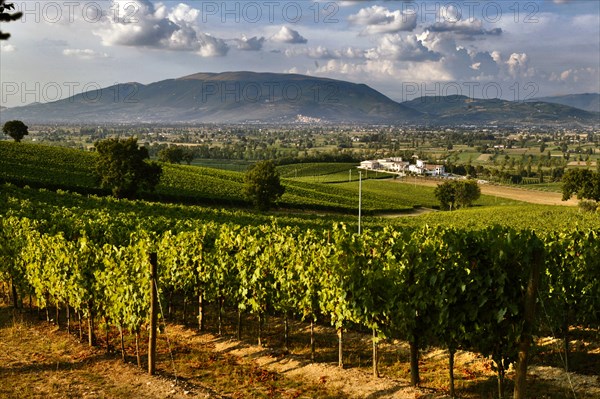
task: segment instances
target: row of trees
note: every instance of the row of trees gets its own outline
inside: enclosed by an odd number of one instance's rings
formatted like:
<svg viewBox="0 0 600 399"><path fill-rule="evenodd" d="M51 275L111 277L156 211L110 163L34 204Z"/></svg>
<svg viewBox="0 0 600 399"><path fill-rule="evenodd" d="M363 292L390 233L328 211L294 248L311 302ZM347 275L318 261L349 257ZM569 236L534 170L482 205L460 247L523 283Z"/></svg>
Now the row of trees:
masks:
<svg viewBox="0 0 600 399"><path fill-rule="evenodd" d="M342 224L321 232L279 227L275 225L252 227L210 224L194 229L157 235L149 231L131 231L128 243L118 246L93 241L84 233L70 238L61 233L40 233L29 219L4 218L0 277L13 282L14 296L33 293L41 306L55 305L70 308L89 320L89 338L93 344L93 322L100 320L137 336L148 319L148 253L158 252L160 288L163 295L176 294L197 305L198 329L204 329L206 305L213 302L218 308L218 331L222 330L222 314L225 307L238 312L237 334L241 337L243 314L252 314L261 323L267 313L300 318L311 323L326 322L337 328L340 348L339 365L343 366L343 332L350 327L371 330L373 335L373 373L377 376L378 342L389 337L403 338L410 343L412 383L419 383L418 349L428 345L440 345L449 348L449 379L453 387L453 356L457 349L470 349L491 357L497 370L501 397L503 393L505 371L520 356L519 366L526 366L531 334L541 323L533 318L533 307L538 296L551 318L544 321L563 329L566 337L571 322L598 328L600 303L600 238L596 231L570 231L541 238L530 232L497 227L476 231L429 227L400 231L390 229L358 235L348 232ZM257 338L259 345L263 337L259 327ZM286 321L285 342L290 333Z"/></svg>

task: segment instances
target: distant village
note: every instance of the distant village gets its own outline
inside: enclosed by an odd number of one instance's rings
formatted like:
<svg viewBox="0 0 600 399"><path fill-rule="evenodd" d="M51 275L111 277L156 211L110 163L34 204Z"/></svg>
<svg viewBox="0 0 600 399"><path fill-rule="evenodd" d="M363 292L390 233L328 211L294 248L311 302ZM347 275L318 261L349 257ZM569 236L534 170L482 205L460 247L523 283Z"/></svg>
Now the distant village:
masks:
<svg viewBox="0 0 600 399"><path fill-rule="evenodd" d="M420 159L416 159L416 163L411 163L400 158L396 157L397 158L387 158L383 159L362 161L360 165L361 169L387 172L402 175L410 174L426 176L441 177L447 176L444 165L436 164L429 164L425 161Z"/></svg>

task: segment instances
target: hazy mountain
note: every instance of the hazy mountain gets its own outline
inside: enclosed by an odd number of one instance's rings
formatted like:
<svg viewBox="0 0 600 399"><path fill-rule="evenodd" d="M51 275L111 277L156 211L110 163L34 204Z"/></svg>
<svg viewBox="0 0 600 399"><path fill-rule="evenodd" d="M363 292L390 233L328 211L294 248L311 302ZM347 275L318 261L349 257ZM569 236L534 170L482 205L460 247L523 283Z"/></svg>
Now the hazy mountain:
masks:
<svg viewBox="0 0 600 399"><path fill-rule="evenodd" d="M394 101L364 84L356 84L343 81L291 74L256 73L250 72L228 72L224 73L201 73L180 78L166 80L146 85L138 83L121 84L94 91L79 94L69 98L47 104L36 104L4 110L0 115L1 120L20 119L30 122L115 122L122 123L155 122L171 123L182 122L217 123L240 122L293 122L299 119L310 121L351 122L401 122L418 120L421 113Z"/></svg>
<svg viewBox="0 0 600 399"><path fill-rule="evenodd" d="M488 124L507 125L530 124L563 123L571 123L596 124L600 123L600 114L586 111L564 105L541 102L514 102L498 99L474 99L463 96L449 96L421 97L402 104L424 113L426 117L422 120L432 123L449 124Z"/></svg>
<svg viewBox="0 0 600 399"><path fill-rule="evenodd" d="M599 124L600 114L564 105L545 102L513 102L496 99L492 100L472 99L464 96L424 97L400 104L366 85L337 80L292 74L241 72L200 73L175 79L164 80L146 85L136 82L120 84L102 89L78 94L72 97L51 103L38 103L0 110L0 122L12 119L19 119L29 123L53 122L88 123L236 123L247 122L290 123L294 122L375 123L481 124L515 125L522 124ZM578 104L585 102L582 96ZM594 104L592 99L585 104Z"/></svg>
<svg viewBox="0 0 600 399"><path fill-rule="evenodd" d="M544 102L565 105L572 107L577 108L591 112L596 112L600 113L600 93L586 93L582 94L577 94L536 98L530 101Z"/></svg>

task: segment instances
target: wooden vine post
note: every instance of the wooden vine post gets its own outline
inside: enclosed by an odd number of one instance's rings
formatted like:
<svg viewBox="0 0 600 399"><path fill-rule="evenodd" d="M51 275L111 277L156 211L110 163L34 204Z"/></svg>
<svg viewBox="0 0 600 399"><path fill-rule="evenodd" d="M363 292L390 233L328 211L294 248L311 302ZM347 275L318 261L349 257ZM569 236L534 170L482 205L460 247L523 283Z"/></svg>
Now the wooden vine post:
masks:
<svg viewBox="0 0 600 399"><path fill-rule="evenodd" d="M528 363L528 354L532 341L532 337L535 314L535 307L540 276L544 263L544 250L543 245L535 236L537 246L533 251L533 258L526 292L524 300L524 322L523 331L520 338L518 346L518 360L516 366L516 372L514 390L514 399L524 399L527 397L526 390L526 379Z"/></svg>
<svg viewBox="0 0 600 399"><path fill-rule="evenodd" d="M150 329L149 336L148 359L148 371L149 375L155 375L156 349L157 315L158 302L157 297L157 254L155 253L150 253L150 266L151 270L150 285L151 298L150 311Z"/></svg>

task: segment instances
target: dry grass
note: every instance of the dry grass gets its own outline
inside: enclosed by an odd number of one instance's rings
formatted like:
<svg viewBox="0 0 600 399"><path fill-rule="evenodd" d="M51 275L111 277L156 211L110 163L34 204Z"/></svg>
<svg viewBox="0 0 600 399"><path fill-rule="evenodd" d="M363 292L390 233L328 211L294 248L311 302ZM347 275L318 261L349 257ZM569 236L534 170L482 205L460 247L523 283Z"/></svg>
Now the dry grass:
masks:
<svg viewBox="0 0 600 399"><path fill-rule="evenodd" d="M446 398L448 389L447 351L435 348L422 351L420 369L423 382L419 390L409 387L409 347L404 341L386 340L380 344L380 378L371 377L371 343L369 335L355 332L345 334L344 370L337 368L337 338L331 327L317 326L317 364L310 364L309 326L298 321L291 321L291 338L287 353L283 349L283 324L281 318L269 317L264 328L264 347L255 346L257 323L251 315L244 318L243 342L235 340L235 314L225 313L224 334L218 337L214 328L199 334L192 328L177 324L168 324L164 334L159 335L159 361L157 367L160 377L151 377L134 365L134 343L132 337L125 338L129 364L123 364L115 351L106 352L106 342L100 339L99 348L89 348L50 323L41 322L30 314L19 314L13 319L12 309L0 308L0 398L127 398L370 398ZM600 398L600 348L597 331L574 329L572 333L574 350L572 362L575 373L566 374L560 367L560 342L554 339L540 339L535 349L530 372L530 397L563 399L576 397L580 399ZM467 351L459 351L456 356L455 374L458 393L462 398L497 398L495 374L490 360ZM206 325L216 326L215 309L209 306ZM119 338L115 330L110 332L111 344L116 346ZM508 372L507 392L513 392Z"/></svg>
<svg viewBox="0 0 600 399"><path fill-rule="evenodd" d="M480 188L483 195L493 196L521 201L541 205L577 206L578 201L575 197L567 201L562 201L562 193L554 192L544 192L515 187L511 187L499 185L481 184ZM426 186L435 187L443 181L431 178L416 179L416 184Z"/></svg>

